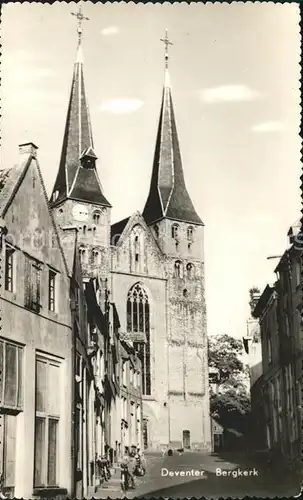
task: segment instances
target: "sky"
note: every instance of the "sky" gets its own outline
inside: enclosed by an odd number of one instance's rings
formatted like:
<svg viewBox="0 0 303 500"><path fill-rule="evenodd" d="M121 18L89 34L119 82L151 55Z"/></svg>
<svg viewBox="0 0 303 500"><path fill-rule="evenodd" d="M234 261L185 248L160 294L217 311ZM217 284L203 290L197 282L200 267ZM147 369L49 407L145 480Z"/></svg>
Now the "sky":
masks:
<svg viewBox="0 0 303 500"><path fill-rule="evenodd" d="M99 173L105 194L113 206L112 223L143 209L149 188L164 75L164 47L160 40L167 30L171 40L169 68L176 119L186 184L195 207L205 224L205 256L206 296L209 334L225 333L238 337L245 335L249 308L249 287L258 286L262 289L275 279L274 270L278 260L267 260L268 256L281 255L288 245L287 230L300 216L300 96L299 92L300 60L299 7L295 4L254 3L158 4L113 3L99 4L83 2L83 13L90 19L83 22L84 73ZM30 140L39 147L38 156L47 190L50 195L58 168L77 44L77 19L70 14L78 9L75 3L57 2L53 5L34 3L5 4L2 8L2 134L1 167L12 167L18 158L18 144Z"/></svg>

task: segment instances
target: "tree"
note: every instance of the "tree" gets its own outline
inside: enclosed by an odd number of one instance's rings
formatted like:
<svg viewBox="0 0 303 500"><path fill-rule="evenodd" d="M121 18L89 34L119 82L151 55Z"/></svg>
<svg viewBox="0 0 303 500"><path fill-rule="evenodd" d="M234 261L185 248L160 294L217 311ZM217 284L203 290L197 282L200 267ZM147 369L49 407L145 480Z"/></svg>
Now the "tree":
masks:
<svg viewBox="0 0 303 500"><path fill-rule="evenodd" d="M243 374L245 371L244 365L240 358L239 358L243 351L243 346L242 341L225 334L209 338L208 345L208 354L209 366L218 370L220 385L224 384L229 380L231 385L236 380L238 376Z"/></svg>
<svg viewBox="0 0 303 500"><path fill-rule="evenodd" d="M241 341L225 334L210 338L208 346L209 362L209 366L217 371L218 376L216 386L217 390L213 391L213 384L210 382L210 407L212 416L217 419L220 424L227 428L232 428L242 433L246 432L250 407L250 398L247 387L248 379L248 372L246 367L240 357L243 352L243 345Z"/></svg>
<svg viewBox="0 0 303 500"><path fill-rule="evenodd" d="M250 299L249 304L251 312L252 314L254 310L260 296L260 289L257 287L253 286L249 291L249 295Z"/></svg>

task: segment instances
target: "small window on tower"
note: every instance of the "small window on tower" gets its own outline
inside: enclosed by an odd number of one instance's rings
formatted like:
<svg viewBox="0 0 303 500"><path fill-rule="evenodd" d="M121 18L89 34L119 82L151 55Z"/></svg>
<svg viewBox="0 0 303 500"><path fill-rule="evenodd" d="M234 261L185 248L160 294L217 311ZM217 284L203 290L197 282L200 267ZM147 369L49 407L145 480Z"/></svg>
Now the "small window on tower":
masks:
<svg viewBox="0 0 303 500"><path fill-rule="evenodd" d="M159 227L157 223L154 227L155 232L157 239L159 236Z"/></svg>
<svg viewBox="0 0 303 500"><path fill-rule="evenodd" d="M83 227L83 234L85 235L87 230L87 226L85 224Z"/></svg>
<svg viewBox="0 0 303 500"><path fill-rule="evenodd" d="M98 211L95 211L93 214L93 220L96 225L100 223L101 215L102 214Z"/></svg>
<svg viewBox="0 0 303 500"><path fill-rule="evenodd" d="M139 260L139 255L137 252L135 255L135 261L138 262Z"/></svg>
<svg viewBox="0 0 303 500"><path fill-rule="evenodd" d="M84 247L80 247L79 249L79 253L80 259L82 263L85 261L86 253L86 251Z"/></svg>
<svg viewBox="0 0 303 500"><path fill-rule="evenodd" d="M174 273L175 277L181 277L182 275L182 265L181 261L176 261L174 265Z"/></svg>
<svg viewBox="0 0 303 500"><path fill-rule="evenodd" d="M192 263L188 263L186 267L187 274L187 278L192 279L194 276L194 265Z"/></svg>
<svg viewBox="0 0 303 500"><path fill-rule="evenodd" d="M54 202L58 199L59 193L59 192L57 189L53 194L53 202Z"/></svg>
<svg viewBox="0 0 303 500"><path fill-rule="evenodd" d="M100 255L98 250L93 250L92 253L92 262L94 265L98 265L99 263L99 257Z"/></svg>
<svg viewBox="0 0 303 500"><path fill-rule="evenodd" d="M177 224L173 224L171 230L172 228L172 238L174 239L178 239L179 235L179 225Z"/></svg>
<svg viewBox="0 0 303 500"><path fill-rule="evenodd" d="M191 226L190 225L187 229L187 238L189 242L192 242L193 241L194 233L194 228Z"/></svg>

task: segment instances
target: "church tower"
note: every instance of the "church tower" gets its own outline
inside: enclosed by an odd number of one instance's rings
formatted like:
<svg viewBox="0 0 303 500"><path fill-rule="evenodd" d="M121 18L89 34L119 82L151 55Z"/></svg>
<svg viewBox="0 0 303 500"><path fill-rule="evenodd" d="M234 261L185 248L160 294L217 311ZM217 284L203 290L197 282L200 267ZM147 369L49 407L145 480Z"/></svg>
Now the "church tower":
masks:
<svg viewBox="0 0 303 500"><path fill-rule="evenodd" d="M58 173L50 200L50 204L58 226L62 228L70 226L78 227L78 236L79 248L84 276L88 277L99 274L100 269L106 277L108 273L110 234L110 214L111 206L103 192L96 167L97 157L94 151L94 147L89 113L84 83L82 45L82 21L88 19L83 16L80 5L79 12L75 14L78 20L78 40L77 55L74 67L72 83Z"/></svg>
<svg viewBox="0 0 303 500"><path fill-rule="evenodd" d="M173 446L196 448L209 451L211 446L209 403L206 316L204 278L203 232L204 226L192 203L185 184L172 98L168 67L168 47L172 43L168 40L167 36L162 40L165 44L165 77L150 188L143 214L145 221L151 229L166 258L167 290L167 354L168 376L167 399L169 422L168 441Z"/></svg>

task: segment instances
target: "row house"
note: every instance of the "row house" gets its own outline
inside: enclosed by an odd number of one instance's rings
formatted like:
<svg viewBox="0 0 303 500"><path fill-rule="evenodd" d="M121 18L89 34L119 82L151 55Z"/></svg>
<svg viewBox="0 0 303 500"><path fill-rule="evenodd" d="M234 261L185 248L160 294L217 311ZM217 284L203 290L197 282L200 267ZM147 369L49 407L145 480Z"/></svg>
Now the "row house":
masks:
<svg viewBox="0 0 303 500"><path fill-rule="evenodd" d="M276 452L285 458L287 462L293 464L301 459L301 396L302 374L302 332L301 311L302 307L301 276L301 251L291 238L291 247L284 252L275 270L277 277L276 283L272 286L267 286L263 292L254 312L255 317L259 318L261 330L262 346L263 380L263 398L265 402L265 421L266 442L268 449ZM289 234L293 235L296 229L292 229Z"/></svg>
<svg viewBox="0 0 303 500"><path fill-rule="evenodd" d="M144 449L143 436L142 391L142 380L141 362L137 352L132 343L126 340L121 340L120 345L121 366L120 377L120 416L121 426L120 449L121 453L133 452L137 448Z"/></svg>
<svg viewBox="0 0 303 500"><path fill-rule="evenodd" d="M61 246L57 229L50 212L36 153L37 147L31 143L19 145L20 160L14 167L0 171L0 365L0 489L7 497L40 498L46 495L57 497L71 493L72 485L71 463L72 389L72 356L73 334L69 298L71 278Z"/></svg>
<svg viewBox="0 0 303 500"><path fill-rule="evenodd" d="M97 465L99 457L105 454L111 462L119 461L127 446L141 444L142 413L140 360L132 344L120 339L120 323L116 306L111 300L106 278L83 276L78 238L80 229L72 225L57 227L50 211L37 158L37 147L31 143L20 145L20 163L13 168L0 171L0 427L0 492L8 497L39 498L50 496L57 498L69 496L78 498L91 497L100 483L100 472ZM127 437L123 436L122 421L128 425Z"/></svg>

